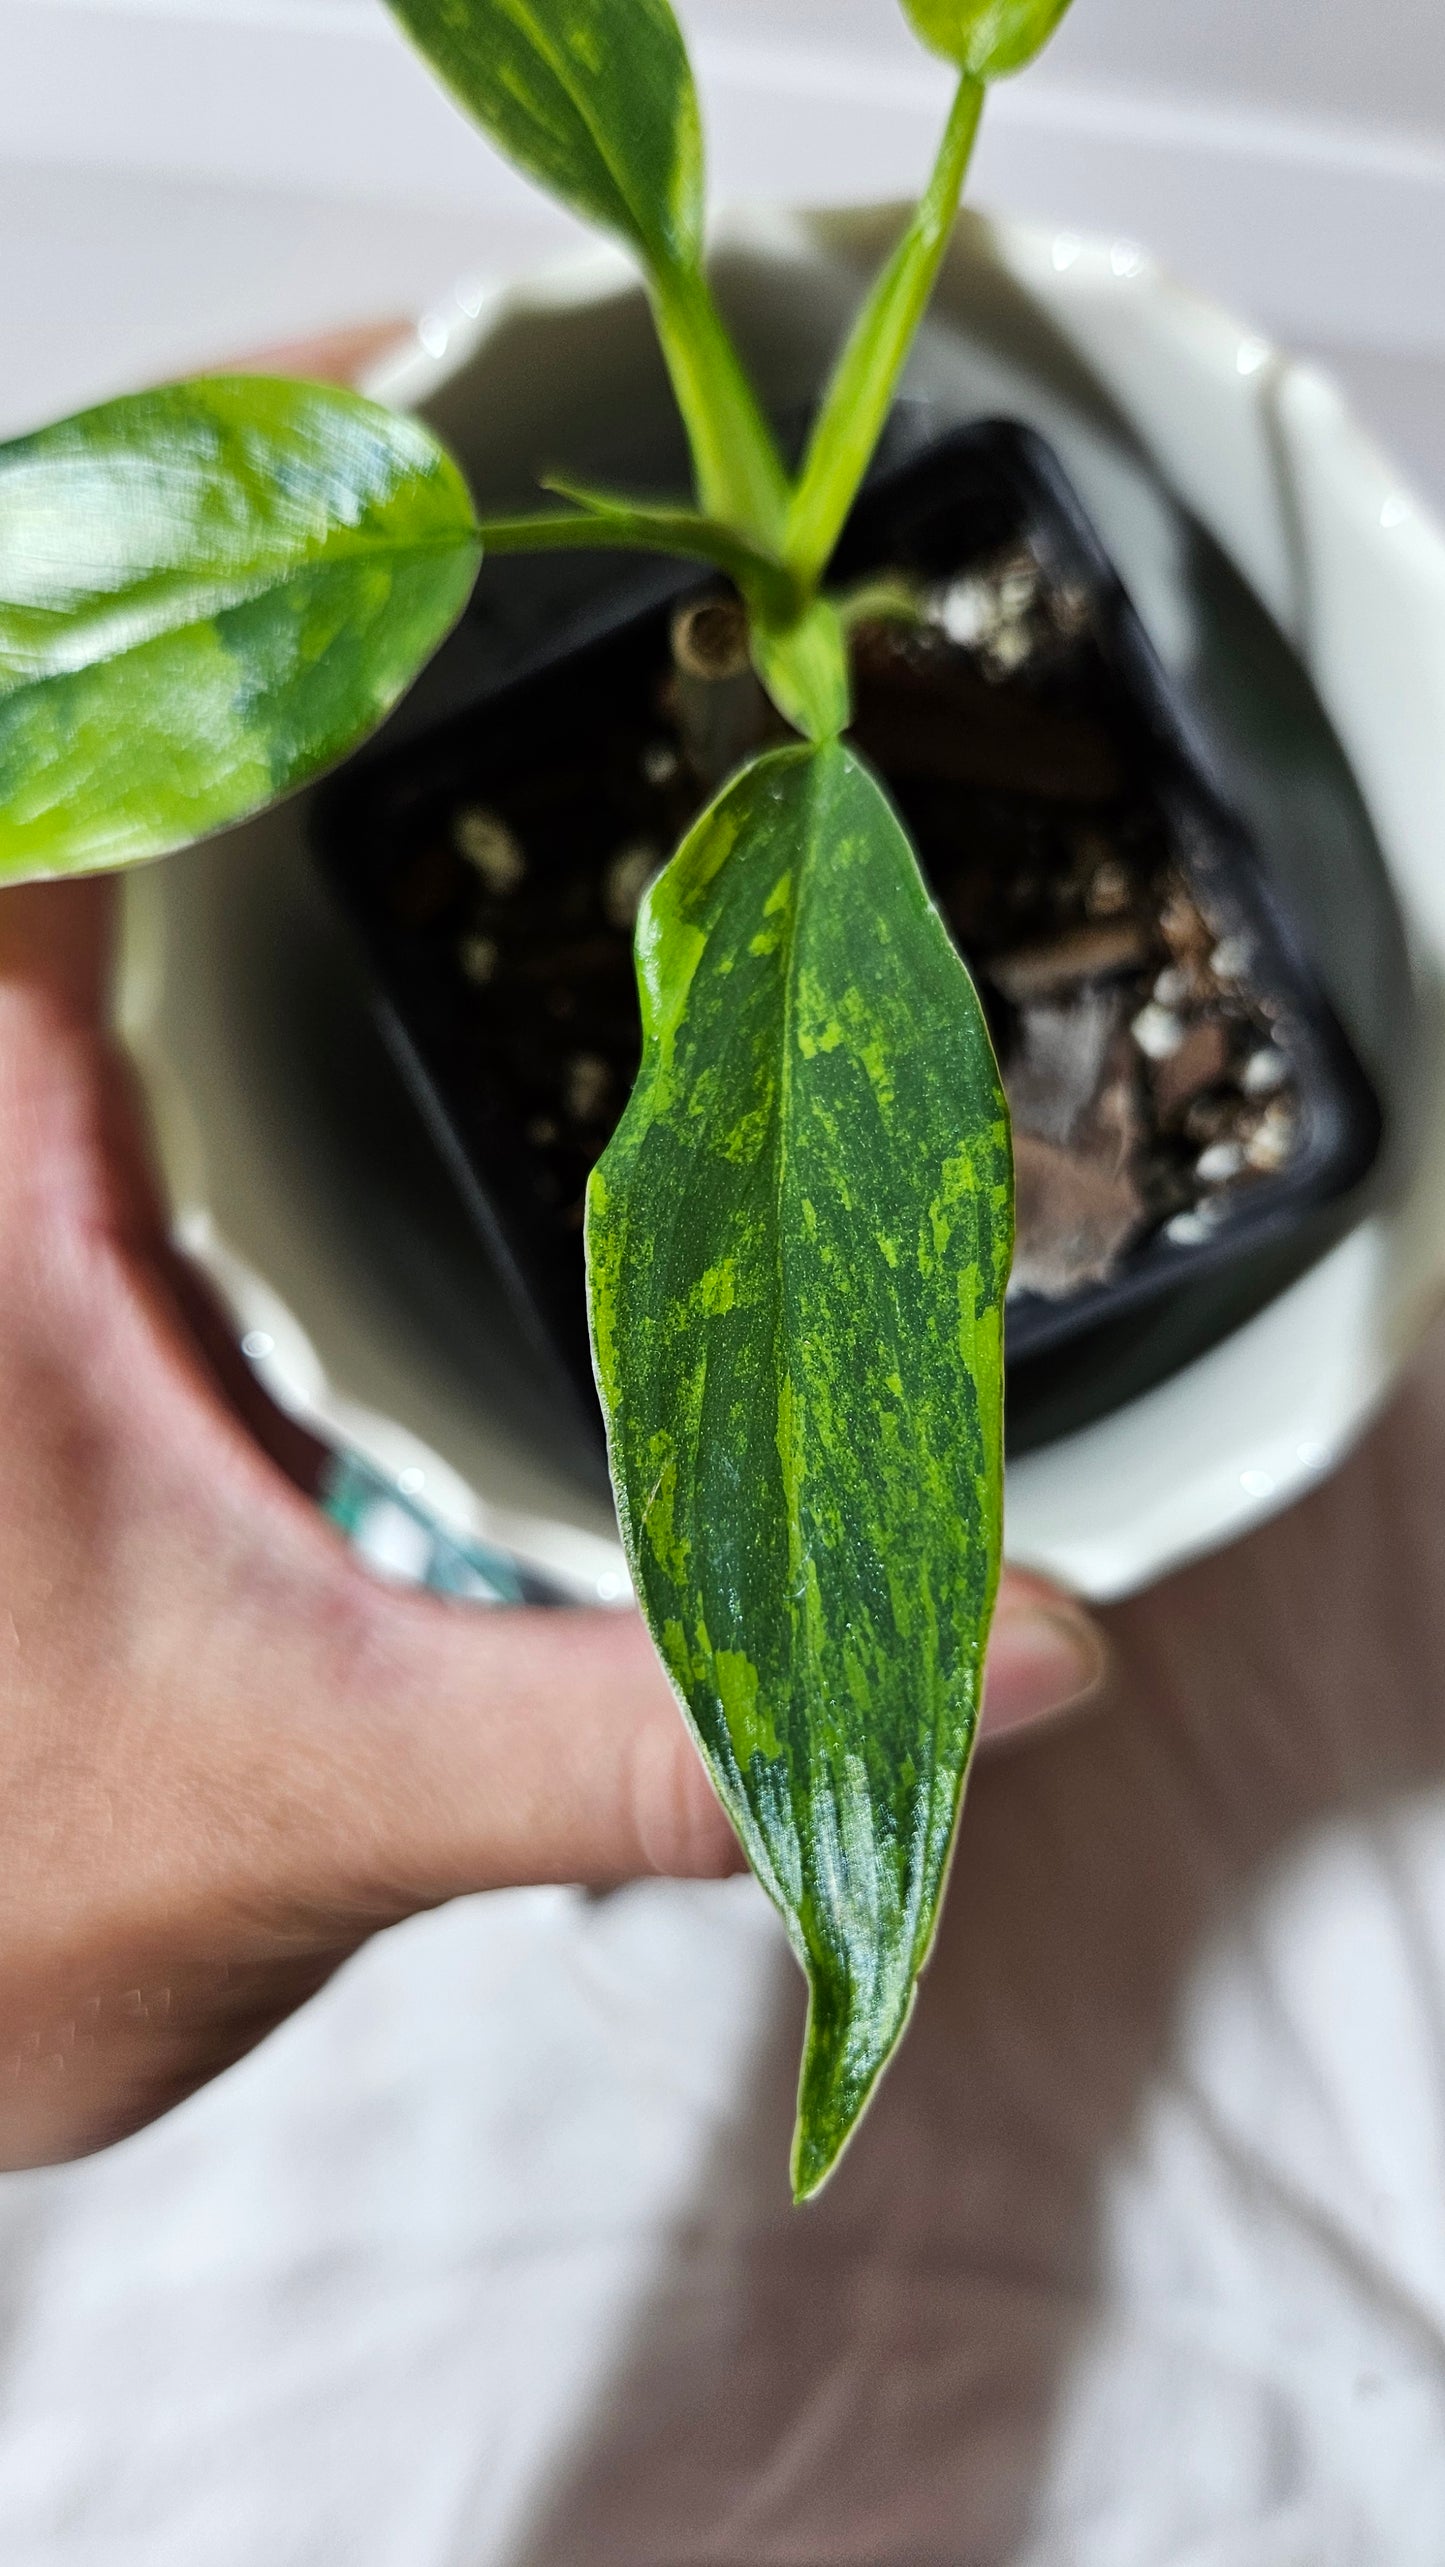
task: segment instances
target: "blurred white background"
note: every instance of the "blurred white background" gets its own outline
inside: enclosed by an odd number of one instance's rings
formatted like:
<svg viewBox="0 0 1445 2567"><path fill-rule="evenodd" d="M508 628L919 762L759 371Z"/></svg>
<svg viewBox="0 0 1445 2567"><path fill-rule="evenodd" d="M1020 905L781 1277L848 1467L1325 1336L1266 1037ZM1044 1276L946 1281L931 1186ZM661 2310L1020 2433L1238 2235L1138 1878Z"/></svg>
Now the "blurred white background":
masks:
<svg viewBox="0 0 1445 2567"><path fill-rule="evenodd" d="M0 0L0 433L144 378L325 325L415 309L458 270L503 274L566 238L568 226L479 145L412 58L377 0ZM1080 0L1041 68L994 95L974 192L984 203L1061 224L1128 234L1295 345L1325 350L1405 460L1445 490L1445 61L1438 0L1153 0ZM919 50L893 0L683 0L706 92L716 183L726 194L854 201L908 190L925 167L948 76Z"/></svg>

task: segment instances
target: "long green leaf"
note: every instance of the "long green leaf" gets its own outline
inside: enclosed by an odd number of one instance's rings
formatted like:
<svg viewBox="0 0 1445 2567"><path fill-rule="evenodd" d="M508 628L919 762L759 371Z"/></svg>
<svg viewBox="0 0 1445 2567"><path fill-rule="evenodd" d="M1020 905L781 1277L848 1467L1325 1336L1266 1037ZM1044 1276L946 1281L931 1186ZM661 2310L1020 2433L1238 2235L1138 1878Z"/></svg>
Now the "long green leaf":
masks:
<svg viewBox="0 0 1445 2567"><path fill-rule="evenodd" d="M252 812L347 751L383 716L437 646L464 605L480 558L468 495L457 469L424 428L339 389L254 378L213 379L122 399L0 448L0 881L115 866L175 848Z"/></svg>
<svg viewBox="0 0 1445 2567"><path fill-rule="evenodd" d="M691 266L699 253L702 225L702 156L696 95L683 40L668 0L389 0L394 13L442 78L508 157L551 192L603 227L622 235L658 267Z"/></svg>
<svg viewBox="0 0 1445 2567"><path fill-rule="evenodd" d="M978 81L988 82L1020 70L1033 60L1049 39L1070 4L1070 0L902 0L907 14L924 43Z"/></svg>
<svg viewBox="0 0 1445 2567"><path fill-rule="evenodd" d="M750 1861L784 1917L812 1990L793 2169L800 2197L830 2172L902 2030L934 1930L974 1730L1000 1541L1002 1300L1011 1240L1009 1137L997 1071L974 989L927 897L908 842L879 788L851 751L836 743L771 752L734 780L697 824L646 900L637 937L646 1047L638 1086L589 1190L587 1234L594 1345L625 1539L646 1616Z"/></svg>
<svg viewBox="0 0 1445 2567"><path fill-rule="evenodd" d="M929 185L854 323L824 395L789 513L785 550L801 576L814 579L827 563L873 454L952 230L984 100L983 86L966 75L959 84Z"/></svg>

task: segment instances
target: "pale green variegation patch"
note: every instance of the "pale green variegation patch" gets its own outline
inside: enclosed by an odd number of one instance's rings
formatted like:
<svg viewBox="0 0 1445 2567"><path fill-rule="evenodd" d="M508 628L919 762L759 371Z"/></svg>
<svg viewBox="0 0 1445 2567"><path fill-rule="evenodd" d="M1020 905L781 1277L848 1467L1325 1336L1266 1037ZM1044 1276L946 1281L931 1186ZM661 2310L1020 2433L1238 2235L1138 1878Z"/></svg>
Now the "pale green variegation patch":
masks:
<svg viewBox="0 0 1445 2567"><path fill-rule="evenodd" d="M742 774L701 820L650 894L638 931L646 1051L637 1090L590 1187L587 1230L595 1350L625 1535L643 1607L749 1859L783 1912L812 1989L794 2171L802 2195L829 2173L902 2029L933 1932L971 1743L999 1556L1002 1301L1011 1241L1010 1155L1004 1104L980 1007L886 799L853 752L837 745L772 753ZM705 1077L710 1111L691 1110Z"/></svg>

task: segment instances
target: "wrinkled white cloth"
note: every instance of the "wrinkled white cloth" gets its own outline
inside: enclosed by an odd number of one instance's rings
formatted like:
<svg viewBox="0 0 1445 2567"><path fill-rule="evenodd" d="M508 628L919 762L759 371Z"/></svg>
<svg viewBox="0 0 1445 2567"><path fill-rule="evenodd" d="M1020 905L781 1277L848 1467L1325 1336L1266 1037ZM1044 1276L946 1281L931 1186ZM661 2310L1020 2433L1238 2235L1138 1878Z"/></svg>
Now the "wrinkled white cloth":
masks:
<svg viewBox="0 0 1445 2567"><path fill-rule="evenodd" d="M946 1925L907 2044L868 2124L822 2202L795 2214L784 2181L801 2006L795 1972L753 1885L643 1886L597 1902L561 1890L466 1902L383 1938L259 2053L157 2128L88 2165L0 2181L0 2560L13 2567L927 2567L1437 2567L1445 2537L1445 1338L1386 1423L1334 1484L1245 1544L1114 1615L1122 1672L1109 1707L987 1763L972 1787Z"/></svg>

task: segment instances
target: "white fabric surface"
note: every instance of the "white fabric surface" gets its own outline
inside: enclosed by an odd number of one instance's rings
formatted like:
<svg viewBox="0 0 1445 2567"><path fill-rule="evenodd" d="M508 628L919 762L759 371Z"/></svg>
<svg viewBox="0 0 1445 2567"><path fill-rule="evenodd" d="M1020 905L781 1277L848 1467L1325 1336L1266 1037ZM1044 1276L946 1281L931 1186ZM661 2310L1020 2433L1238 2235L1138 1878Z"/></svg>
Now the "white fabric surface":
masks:
<svg viewBox="0 0 1445 2567"><path fill-rule="evenodd" d="M752 1885L642 1887L596 1903L563 1891L468 1902L385 1937L261 2052L159 2127L91 2164L0 2182L0 2560L15 2567L949 2567L1435 2567L1445 2529L1445 1340L1363 1454L1301 1510L1114 1617L1122 1674L1108 1708L988 1764L974 1783L946 1925L907 2046L862 2137L820 2205L795 2214L783 2187L800 2007L791 1965Z"/></svg>

